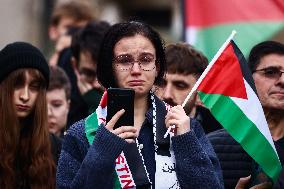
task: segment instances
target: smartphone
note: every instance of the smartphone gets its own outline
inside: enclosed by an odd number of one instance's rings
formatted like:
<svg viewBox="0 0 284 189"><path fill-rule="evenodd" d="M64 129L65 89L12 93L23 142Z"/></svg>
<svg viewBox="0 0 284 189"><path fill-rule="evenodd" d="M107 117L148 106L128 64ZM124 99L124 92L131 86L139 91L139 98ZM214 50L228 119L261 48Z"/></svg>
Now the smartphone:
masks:
<svg viewBox="0 0 284 189"><path fill-rule="evenodd" d="M124 109L125 111L124 113L115 124L114 129L115 129L121 126L133 126L134 124L134 98L135 92L133 89L123 88L109 88L107 91L107 116L106 120L107 122L112 119L112 118L119 110Z"/></svg>

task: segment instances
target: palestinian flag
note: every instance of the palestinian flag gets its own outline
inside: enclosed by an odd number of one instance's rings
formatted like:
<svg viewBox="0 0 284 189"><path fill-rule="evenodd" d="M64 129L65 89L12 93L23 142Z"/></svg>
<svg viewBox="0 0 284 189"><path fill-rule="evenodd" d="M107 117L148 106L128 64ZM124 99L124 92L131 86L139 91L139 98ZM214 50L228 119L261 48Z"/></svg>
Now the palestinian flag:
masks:
<svg viewBox="0 0 284 189"><path fill-rule="evenodd" d="M232 40L228 40L223 46L223 48L209 65L199 80L196 85L199 96L206 107L209 108L212 114L219 122L243 148L261 167L265 173L275 181L280 173L281 168L281 164L278 157L260 102L257 96L256 89L254 85L253 79L243 55L236 45Z"/></svg>
<svg viewBox="0 0 284 189"><path fill-rule="evenodd" d="M184 14L185 40L200 50L211 60L213 56L217 51L223 42L222 39L225 39L232 30L236 30L239 34L235 39L236 42L242 50L245 56L247 56L251 48L256 44L265 40L269 39L279 32L284 26L284 0L184 0Z"/></svg>

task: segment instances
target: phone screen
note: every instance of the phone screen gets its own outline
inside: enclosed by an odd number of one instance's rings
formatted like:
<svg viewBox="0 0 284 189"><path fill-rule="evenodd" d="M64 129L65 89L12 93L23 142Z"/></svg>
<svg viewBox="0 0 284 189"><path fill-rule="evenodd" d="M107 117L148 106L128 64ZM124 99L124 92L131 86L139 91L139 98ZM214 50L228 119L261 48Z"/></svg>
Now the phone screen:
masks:
<svg viewBox="0 0 284 189"><path fill-rule="evenodd" d="M121 88L111 88L107 90L107 123L119 110L123 109L125 110L124 114L121 116L115 125L114 128L115 129L121 126L133 126L134 124L134 97L135 93L133 89Z"/></svg>

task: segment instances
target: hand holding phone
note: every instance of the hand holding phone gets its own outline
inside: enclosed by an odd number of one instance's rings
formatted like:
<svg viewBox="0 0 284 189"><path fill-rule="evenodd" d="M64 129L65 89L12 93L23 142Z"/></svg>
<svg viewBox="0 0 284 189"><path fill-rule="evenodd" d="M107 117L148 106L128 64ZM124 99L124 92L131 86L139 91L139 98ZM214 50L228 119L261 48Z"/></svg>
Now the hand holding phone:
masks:
<svg viewBox="0 0 284 189"><path fill-rule="evenodd" d="M115 129L122 126L133 126L134 124L134 97L135 93L133 89L119 88L111 88L107 90L107 116L106 121L109 122L114 115L123 108L125 111L117 121L114 126L114 130Z"/></svg>
<svg viewBox="0 0 284 189"><path fill-rule="evenodd" d="M135 127L131 126L122 126L115 129L114 128L115 123L116 123L121 116L125 113L125 110L123 109L119 111L111 118L111 119L107 124L105 127L111 132L121 138L126 140L129 143L133 143L135 142L135 138L137 138L137 129Z"/></svg>

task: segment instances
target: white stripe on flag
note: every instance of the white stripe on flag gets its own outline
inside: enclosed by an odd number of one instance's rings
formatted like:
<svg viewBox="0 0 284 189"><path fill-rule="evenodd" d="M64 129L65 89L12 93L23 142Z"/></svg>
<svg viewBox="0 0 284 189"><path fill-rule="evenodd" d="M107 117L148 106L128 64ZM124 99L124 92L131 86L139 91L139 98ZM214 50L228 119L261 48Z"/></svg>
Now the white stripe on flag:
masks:
<svg viewBox="0 0 284 189"><path fill-rule="evenodd" d="M267 122L265 118L263 110L260 102L257 96L245 79L243 79L246 88L248 99L249 100L232 97L231 98L234 102L242 111L256 126L262 134L267 140L271 145L276 153L277 154L276 148L275 148Z"/></svg>

